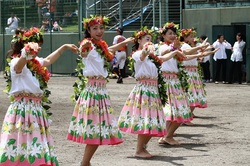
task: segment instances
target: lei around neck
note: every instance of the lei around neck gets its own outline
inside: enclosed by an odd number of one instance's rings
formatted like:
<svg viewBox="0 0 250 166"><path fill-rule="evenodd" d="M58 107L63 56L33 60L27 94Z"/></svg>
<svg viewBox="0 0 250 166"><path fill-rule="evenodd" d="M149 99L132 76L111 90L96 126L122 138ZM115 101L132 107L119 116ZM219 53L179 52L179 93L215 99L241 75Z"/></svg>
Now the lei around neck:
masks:
<svg viewBox="0 0 250 166"><path fill-rule="evenodd" d="M160 98L163 105L165 105L167 102L168 96L166 95L166 91L167 89L165 80L162 74L161 67L161 66L163 62L161 59L160 59L155 55L151 53L147 56L150 61L155 64L156 67L158 72L158 89ZM129 58L129 62L128 66L130 71L132 71L132 76L134 76L135 72L135 70L134 65L135 61L132 57L131 55Z"/></svg>
<svg viewBox="0 0 250 166"><path fill-rule="evenodd" d="M97 41L91 38L86 38L79 43L84 43L84 40L86 40L91 41L91 42L95 47L96 50L104 60L104 66L110 75L111 71L110 63L113 59L114 55L110 52L109 52L107 43L103 40L101 40ZM78 100L79 97L81 92L83 91L86 85L87 81L82 72L82 69L85 67L82 61L82 57L78 57L76 61L77 63L76 70L75 68L76 74L75 74L78 78L73 85L74 89L74 93L71 97L71 99L73 102ZM83 48L83 50L87 50L87 52L92 51L90 50L95 49L90 46L87 48Z"/></svg>
<svg viewBox="0 0 250 166"><path fill-rule="evenodd" d="M189 77L186 70L183 68L185 68L183 64L183 59L182 59L176 55L173 57L177 62L178 72L177 74L178 78L180 81L181 86L184 91L187 92L190 86L188 82ZM162 43L165 44L171 47L172 49L173 47L173 43L167 42ZM177 50L181 51L180 49Z"/></svg>
<svg viewBox="0 0 250 166"><path fill-rule="evenodd" d="M36 77L39 82L40 88L43 92L42 97L42 105L45 110L47 110L51 107L48 105L47 104L53 103L49 100L49 96L51 93L48 89L48 88L47 84L49 80L51 75L47 68L41 65L39 61L37 59L33 58L34 59L28 60L26 65L29 70L31 71L32 75ZM5 77L7 80L7 85L5 90L3 91L8 94L10 92L12 80L11 79L10 68L9 63L11 62L11 58L7 58L7 65L5 68L6 77ZM11 102L14 101L14 96L10 96L10 100Z"/></svg>
<svg viewBox="0 0 250 166"><path fill-rule="evenodd" d="M161 67L161 66L163 62L160 58L155 55L151 53L151 54L148 55L148 57L150 60L150 61L154 63L158 71L158 89L160 98L163 105L165 105L166 104L168 100L168 96L166 94L167 89L165 80L162 74Z"/></svg>

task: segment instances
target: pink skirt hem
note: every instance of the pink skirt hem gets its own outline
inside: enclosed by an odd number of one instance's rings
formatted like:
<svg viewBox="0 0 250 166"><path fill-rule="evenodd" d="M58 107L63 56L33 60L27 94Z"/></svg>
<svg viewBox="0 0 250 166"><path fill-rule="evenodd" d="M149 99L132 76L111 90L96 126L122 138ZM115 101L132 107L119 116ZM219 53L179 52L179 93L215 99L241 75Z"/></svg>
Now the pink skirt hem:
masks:
<svg viewBox="0 0 250 166"><path fill-rule="evenodd" d="M129 128L120 128L120 131L132 134L139 134L144 135L157 137L161 137L165 135L167 133L166 130L165 130L161 132L160 132L156 130L152 130L149 132L144 130L142 131L143 130L139 131L134 131L133 129Z"/></svg>
<svg viewBox="0 0 250 166"><path fill-rule="evenodd" d="M84 144L99 145L115 145L119 144L123 142L123 140L121 139L114 138L104 139L100 141L100 139L93 139L87 138L85 141L82 136L76 137L69 134L67 136L67 140L68 140L79 143Z"/></svg>
<svg viewBox="0 0 250 166"><path fill-rule="evenodd" d="M54 166L57 164L53 163L45 163L45 159L43 158L44 159L39 159L37 157L35 162L31 164L26 160L22 162L18 161L14 162L12 162L9 160L5 161L4 163L0 163L0 166Z"/></svg>

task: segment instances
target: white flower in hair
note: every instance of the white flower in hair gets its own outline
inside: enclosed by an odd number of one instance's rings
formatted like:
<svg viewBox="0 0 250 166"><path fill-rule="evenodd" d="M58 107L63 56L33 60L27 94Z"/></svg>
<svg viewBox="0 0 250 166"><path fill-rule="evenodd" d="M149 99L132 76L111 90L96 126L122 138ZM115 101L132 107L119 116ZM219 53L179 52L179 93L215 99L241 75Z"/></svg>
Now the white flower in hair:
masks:
<svg viewBox="0 0 250 166"><path fill-rule="evenodd" d="M152 26L151 29L153 31L158 31L160 29L158 27Z"/></svg>

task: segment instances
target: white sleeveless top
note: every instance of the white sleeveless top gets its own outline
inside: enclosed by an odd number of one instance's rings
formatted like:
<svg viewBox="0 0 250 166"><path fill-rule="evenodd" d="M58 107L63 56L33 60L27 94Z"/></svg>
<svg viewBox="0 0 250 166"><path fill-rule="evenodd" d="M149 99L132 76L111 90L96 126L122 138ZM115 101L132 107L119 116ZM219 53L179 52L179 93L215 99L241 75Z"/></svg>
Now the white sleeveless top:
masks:
<svg viewBox="0 0 250 166"><path fill-rule="evenodd" d="M96 47L92 44L93 49L88 53L87 57L83 57L82 60L85 66L83 69L83 75L87 77L100 76L104 77L105 79L108 75L108 74L107 70L104 67L104 60L100 54L96 51Z"/></svg>
<svg viewBox="0 0 250 166"><path fill-rule="evenodd" d="M148 58L148 56L142 61L140 60L140 56L142 52L141 49L140 51L136 51L132 56L132 57L135 61L134 67L135 69L135 78L141 78L145 77L146 78L157 79L158 77L158 73L157 68L153 62Z"/></svg>
<svg viewBox="0 0 250 166"><path fill-rule="evenodd" d="M178 71L177 60L173 58L172 58L168 60L163 62L162 65L161 71L162 70L164 72L170 72L177 73ZM161 56L161 52L164 50L171 50L170 46L169 46L166 44L162 45L161 45L159 49L159 56Z"/></svg>
<svg viewBox="0 0 250 166"><path fill-rule="evenodd" d="M197 58L193 58L195 59L187 60L188 61L184 60L183 62L183 65L186 66L198 66L198 62ZM185 43L181 46L181 50L185 50L191 48L192 48L189 44Z"/></svg>
<svg viewBox="0 0 250 166"><path fill-rule="evenodd" d="M16 73L14 69L14 67L16 64L19 58L13 58L9 64L10 65L11 81L11 88L9 94L12 95L16 95L22 93L29 93L37 95L43 94L43 92L40 88L40 85L38 79L37 80L36 76L33 76L31 71L28 69L26 65L23 68L21 73ZM37 60L43 65L44 60L45 59L36 57Z"/></svg>

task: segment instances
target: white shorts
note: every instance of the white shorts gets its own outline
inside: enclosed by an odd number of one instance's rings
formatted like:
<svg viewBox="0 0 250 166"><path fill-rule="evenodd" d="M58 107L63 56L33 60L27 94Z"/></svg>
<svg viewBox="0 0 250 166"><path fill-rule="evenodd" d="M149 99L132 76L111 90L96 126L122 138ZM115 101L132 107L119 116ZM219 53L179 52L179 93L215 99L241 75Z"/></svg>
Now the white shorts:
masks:
<svg viewBox="0 0 250 166"><path fill-rule="evenodd" d="M118 67L119 64L119 69L123 69L125 65L126 57L126 53L127 52L123 51L118 52L120 51L116 51L115 57L117 58L117 62L115 66L113 67Z"/></svg>

